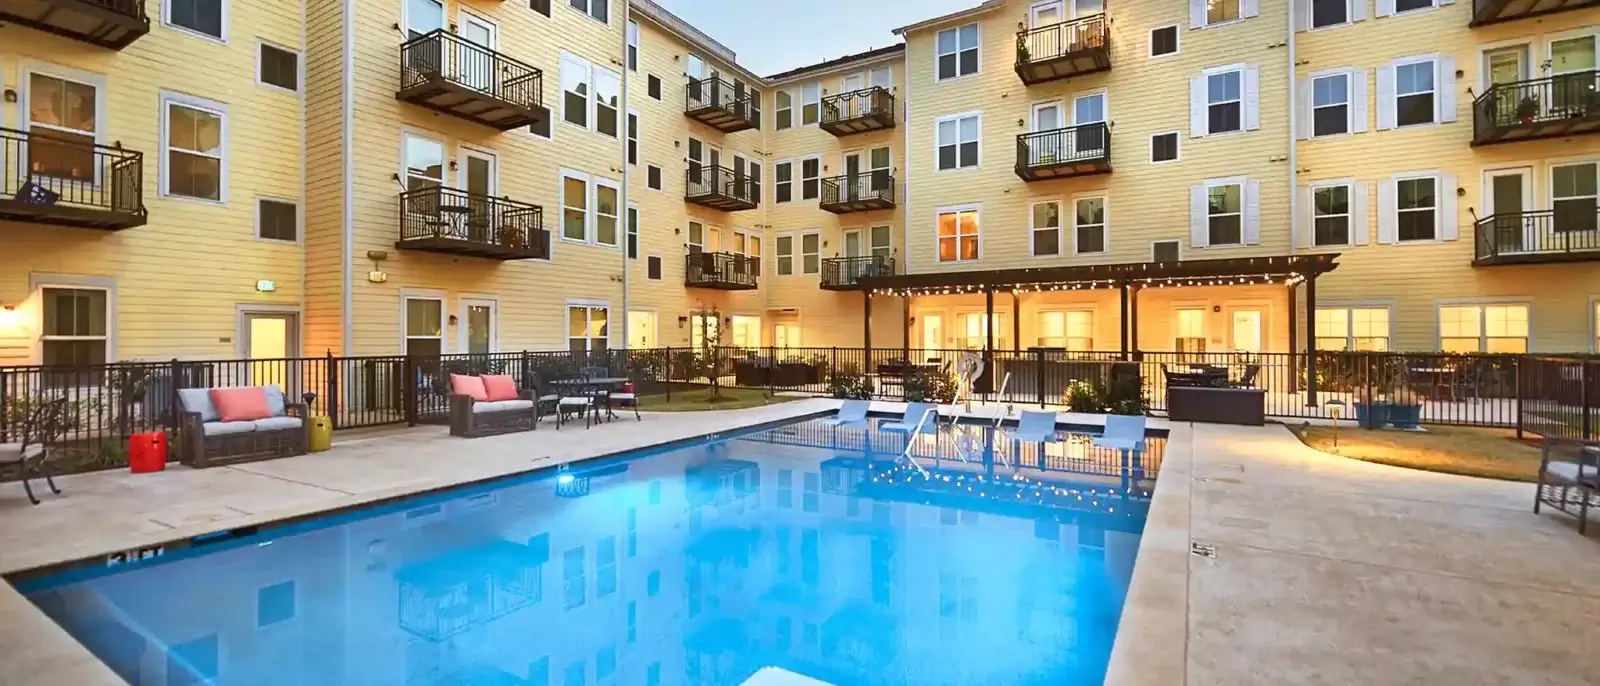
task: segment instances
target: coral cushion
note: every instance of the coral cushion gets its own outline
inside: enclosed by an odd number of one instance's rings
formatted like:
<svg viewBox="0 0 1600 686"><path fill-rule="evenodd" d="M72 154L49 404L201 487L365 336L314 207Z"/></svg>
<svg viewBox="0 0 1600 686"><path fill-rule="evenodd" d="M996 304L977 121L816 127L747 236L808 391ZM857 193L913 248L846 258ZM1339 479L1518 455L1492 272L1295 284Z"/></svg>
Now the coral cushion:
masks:
<svg viewBox="0 0 1600 686"><path fill-rule="evenodd" d="M515 380L509 375L482 375L481 378L490 402L494 402L518 399L518 392Z"/></svg>
<svg viewBox="0 0 1600 686"><path fill-rule="evenodd" d="M219 421L224 422L253 421L272 417L265 389L261 387L239 387L237 388L219 388L211 389L209 395L218 413Z"/></svg>
<svg viewBox="0 0 1600 686"><path fill-rule="evenodd" d="M488 402L488 395L483 381L480 377L467 375L451 374L451 393L458 395L467 395L477 402Z"/></svg>

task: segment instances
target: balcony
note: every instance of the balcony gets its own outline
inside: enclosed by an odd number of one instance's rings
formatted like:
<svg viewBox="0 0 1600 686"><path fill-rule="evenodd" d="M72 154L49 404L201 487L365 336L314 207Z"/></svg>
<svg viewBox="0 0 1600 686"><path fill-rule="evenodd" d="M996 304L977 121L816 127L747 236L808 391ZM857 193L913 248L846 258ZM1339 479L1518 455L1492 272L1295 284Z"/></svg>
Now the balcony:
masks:
<svg viewBox="0 0 1600 686"><path fill-rule="evenodd" d="M142 201L142 153L94 143L86 136L0 128L0 220L107 230L118 230L146 225L147 213Z"/></svg>
<svg viewBox="0 0 1600 686"><path fill-rule="evenodd" d="M691 251L686 257L686 267L685 286L721 290L752 290L757 288L757 278L759 274L760 262L758 258L732 253Z"/></svg>
<svg viewBox="0 0 1600 686"><path fill-rule="evenodd" d="M1111 172L1109 126L1102 122L1018 135L1017 140L1017 157L1015 169L1017 176L1028 181L1047 180L1105 173Z"/></svg>
<svg viewBox="0 0 1600 686"><path fill-rule="evenodd" d="M1539 16L1559 12L1585 9L1600 6L1600 0L1473 0L1473 13L1469 26L1478 26Z"/></svg>
<svg viewBox="0 0 1600 686"><path fill-rule="evenodd" d="M497 260L550 259L550 237L542 224L542 208L536 205L481 195L442 186L431 186L401 193L399 197L400 236L394 247L401 249Z"/></svg>
<svg viewBox="0 0 1600 686"><path fill-rule="evenodd" d="M686 116L725 133L732 133L759 128L761 117L759 92L754 89L748 89L742 84L733 84L714 77L699 80L689 79L686 88Z"/></svg>
<svg viewBox="0 0 1600 686"><path fill-rule="evenodd" d="M821 98L820 129L838 137L859 133L893 128L895 124L895 97L881 86L864 89Z"/></svg>
<svg viewBox="0 0 1600 686"><path fill-rule="evenodd" d="M407 41L401 47L401 86L396 95L397 99L504 131L548 121L550 113L542 104L542 72L536 68L440 29Z"/></svg>
<svg viewBox="0 0 1600 686"><path fill-rule="evenodd" d="M821 179L819 208L836 214L893 209L896 205L894 178L886 169L852 175Z"/></svg>
<svg viewBox="0 0 1600 686"><path fill-rule="evenodd" d="M145 11L145 0L0 0L0 21L9 22L62 36L82 42L114 50L121 50L149 32L150 23Z"/></svg>
<svg viewBox="0 0 1600 686"><path fill-rule="evenodd" d="M756 190L757 182L742 171L718 166L702 166L692 164L686 172L686 201L722 211L738 211L754 209L758 206L759 198Z"/></svg>
<svg viewBox="0 0 1600 686"><path fill-rule="evenodd" d="M1482 145L1600 133L1600 72L1586 71L1537 79L1493 85L1474 101L1474 132L1473 145Z"/></svg>
<svg viewBox="0 0 1600 686"><path fill-rule="evenodd" d="M1600 261L1600 229L1597 225L1600 214L1594 199L1558 200L1556 209L1524 212L1500 213L1479 220L1475 225L1476 247L1473 266L1488 266L1587 261Z"/></svg>
<svg viewBox="0 0 1600 686"><path fill-rule="evenodd" d="M1015 69L1020 79L1028 86L1110 69L1109 31L1104 13L1021 31L1017 35L1016 60Z"/></svg>
<svg viewBox="0 0 1600 686"><path fill-rule="evenodd" d="M894 275L895 259L885 255L868 255L866 256L839 257L822 260L820 284L822 289L838 291L858 290L860 278Z"/></svg>

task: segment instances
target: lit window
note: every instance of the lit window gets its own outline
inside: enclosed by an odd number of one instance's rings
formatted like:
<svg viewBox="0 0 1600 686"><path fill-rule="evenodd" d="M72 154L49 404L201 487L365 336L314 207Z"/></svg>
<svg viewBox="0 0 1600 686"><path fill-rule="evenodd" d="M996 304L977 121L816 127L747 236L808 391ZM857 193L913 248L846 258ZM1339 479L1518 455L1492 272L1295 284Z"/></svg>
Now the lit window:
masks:
<svg viewBox="0 0 1600 686"><path fill-rule="evenodd" d="M569 339L569 350L576 353L589 352L604 352L608 346L608 308L601 306L568 305Z"/></svg>
<svg viewBox="0 0 1600 686"><path fill-rule="evenodd" d="M580 176L562 175L562 238L568 240L583 241L587 240L588 192L588 181Z"/></svg>
<svg viewBox="0 0 1600 686"><path fill-rule="evenodd" d="M1040 347L1061 348L1075 353L1093 350L1093 312L1080 310L1063 312L1040 312L1040 334L1037 342Z"/></svg>
<svg viewBox="0 0 1600 686"><path fill-rule="evenodd" d="M43 311L44 317L41 340L42 363L46 366L81 366L106 364L107 358L109 320L108 291L85 288L47 288L42 289Z"/></svg>
<svg viewBox="0 0 1600 686"><path fill-rule="evenodd" d="M936 80L944 80L977 73L979 66L979 28L977 23L940 31L936 37Z"/></svg>
<svg viewBox="0 0 1600 686"><path fill-rule="evenodd" d="M937 216L938 262L972 261L978 259L979 225L979 213L977 209L942 211Z"/></svg>
<svg viewBox="0 0 1600 686"><path fill-rule="evenodd" d="M443 353L442 301L431 298L406 298L405 303L405 351L408 356L436 356Z"/></svg>
<svg viewBox="0 0 1600 686"><path fill-rule="evenodd" d="M1440 350L1454 353L1526 353L1528 349L1528 309L1526 305L1460 305L1439 307Z"/></svg>
<svg viewBox="0 0 1600 686"><path fill-rule="evenodd" d="M1178 353L1203 353L1206 348L1205 325L1204 327L1205 310L1199 309L1181 309L1176 311L1175 343Z"/></svg>
<svg viewBox="0 0 1600 686"><path fill-rule="evenodd" d="M1389 308L1318 308L1316 315L1316 346L1318 350L1349 351L1387 351L1389 347Z"/></svg>
<svg viewBox="0 0 1600 686"><path fill-rule="evenodd" d="M1207 4L1206 11L1206 24L1211 25L1239 19L1241 15L1240 0L1206 0Z"/></svg>
<svg viewBox="0 0 1600 686"><path fill-rule="evenodd" d="M34 73L29 76L28 130L36 134L24 149L27 154L27 168L32 174L67 181L94 183L98 170L95 152L98 112L96 86L47 75Z"/></svg>

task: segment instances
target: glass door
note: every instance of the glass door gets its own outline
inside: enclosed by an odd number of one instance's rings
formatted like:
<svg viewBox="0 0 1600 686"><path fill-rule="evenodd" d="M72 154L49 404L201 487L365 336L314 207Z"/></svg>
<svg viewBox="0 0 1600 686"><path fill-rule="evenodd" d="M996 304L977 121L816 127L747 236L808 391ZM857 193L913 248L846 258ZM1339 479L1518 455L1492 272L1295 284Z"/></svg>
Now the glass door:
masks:
<svg viewBox="0 0 1600 686"><path fill-rule="evenodd" d="M293 398L298 398L294 358L299 357L297 315L290 313L264 312L244 312L242 323L243 331L241 337L243 357L250 360L250 384L255 385L277 385Z"/></svg>
<svg viewBox="0 0 1600 686"><path fill-rule="evenodd" d="M488 354L498 350L497 331L497 301L481 299L462 299L459 306L461 310L460 319L463 323L460 329L460 350L470 354Z"/></svg>
<svg viewBox="0 0 1600 686"><path fill-rule="evenodd" d="M1036 4L1030 8L1030 28L1036 28L1049 26L1057 24L1065 20L1064 2L1059 1Z"/></svg>
<svg viewBox="0 0 1600 686"><path fill-rule="evenodd" d="M493 214L493 199L498 193L497 158L492 154L463 147L459 154L459 184L466 193L467 213L466 240L483 243L497 243L496 236L491 235L495 218Z"/></svg>
<svg viewBox="0 0 1600 686"><path fill-rule="evenodd" d="M460 34L465 41L482 49L464 46L457 49L456 54L457 68L462 83L485 93L498 94L495 82L496 67L494 63L494 52L498 47L498 29L493 23L469 13L462 12Z"/></svg>
<svg viewBox="0 0 1600 686"><path fill-rule="evenodd" d="M1532 198L1531 183L1531 168L1487 171L1489 191L1483 199L1486 216L1490 217L1491 237L1496 253L1508 253L1521 252L1537 244L1537 228L1526 214L1530 209L1527 203Z"/></svg>
<svg viewBox="0 0 1600 686"><path fill-rule="evenodd" d="M1537 107L1531 100L1527 112L1519 112L1519 104L1529 93L1521 93L1514 84L1527 80L1529 76L1527 69L1527 46L1521 45L1485 51L1483 71L1489 76L1486 87L1494 89L1494 115L1497 125L1510 125L1520 116L1533 117L1537 111Z"/></svg>
<svg viewBox="0 0 1600 686"><path fill-rule="evenodd" d="M934 313L924 313L919 317L921 321L922 347L931 351L936 351L943 348L945 344L945 339L943 325L943 315ZM931 352L930 356L936 357L940 355L936 352Z"/></svg>
<svg viewBox="0 0 1600 686"><path fill-rule="evenodd" d="M1073 139L1073 156L1096 157L1104 156L1106 134L1104 128L1090 125L1104 123L1106 119L1105 94L1095 94L1076 98L1073 104L1073 126L1077 127Z"/></svg>
<svg viewBox="0 0 1600 686"><path fill-rule="evenodd" d="M858 228L842 231L843 252L845 258L859 258L864 254L863 249L862 233ZM855 283L862 273L863 267L860 260L854 259L846 259L843 264L843 269L840 277L844 283Z"/></svg>
<svg viewBox="0 0 1600 686"><path fill-rule="evenodd" d="M864 184L860 184L862 167L862 152L856 151L843 154L844 177L841 184L841 201L857 201L864 195Z"/></svg>
<svg viewBox="0 0 1600 686"><path fill-rule="evenodd" d="M1562 40L1550 41L1548 63L1552 77L1550 110L1552 116L1573 117L1583 116L1593 105L1593 98L1600 81L1596 74L1596 35L1588 35Z"/></svg>
<svg viewBox="0 0 1600 686"><path fill-rule="evenodd" d="M1264 315L1260 310L1250 309L1241 309L1232 311L1232 351L1239 352L1258 353L1262 351L1263 345L1263 325Z"/></svg>
<svg viewBox="0 0 1600 686"><path fill-rule="evenodd" d="M640 311L629 312L629 331L628 335L630 347L644 349L653 348L657 346L656 312Z"/></svg>
<svg viewBox="0 0 1600 686"><path fill-rule="evenodd" d="M1033 166L1054 164L1062 157L1065 150L1063 135L1059 130L1063 128L1064 116L1062 103L1053 102L1033 105L1030 131L1037 135L1031 136L1028 165Z"/></svg>

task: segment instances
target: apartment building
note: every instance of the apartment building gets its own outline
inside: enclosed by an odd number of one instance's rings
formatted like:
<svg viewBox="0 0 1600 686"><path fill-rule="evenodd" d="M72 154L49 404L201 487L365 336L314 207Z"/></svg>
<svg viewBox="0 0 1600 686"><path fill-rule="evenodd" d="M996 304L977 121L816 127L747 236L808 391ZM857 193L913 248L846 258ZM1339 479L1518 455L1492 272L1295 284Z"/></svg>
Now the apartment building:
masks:
<svg viewBox="0 0 1600 686"><path fill-rule="evenodd" d="M709 338L730 345L1249 351L1324 349L1595 351L1600 348L1600 233L1595 227L1600 108L1594 97L1600 3L1593 0L1121 0L992 1L896 30L904 42L765 77L748 72L727 47L648 0L437 0L261 2L254 0L0 0L0 134L4 140L0 226L0 363L79 363L121 359L459 352L700 344Z"/></svg>

